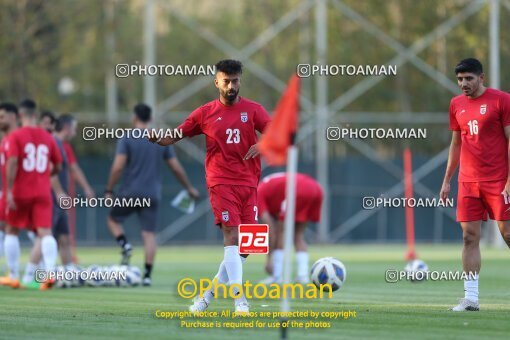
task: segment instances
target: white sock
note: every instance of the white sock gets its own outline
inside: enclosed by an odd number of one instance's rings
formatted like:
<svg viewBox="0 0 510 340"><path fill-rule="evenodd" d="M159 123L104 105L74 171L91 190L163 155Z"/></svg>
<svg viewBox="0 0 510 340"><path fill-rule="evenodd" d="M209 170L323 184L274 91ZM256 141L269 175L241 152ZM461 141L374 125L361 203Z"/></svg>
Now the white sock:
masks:
<svg viewBox="0 0 510 340"><path fill-rule="evenodd" d="M4 242L5 232L1 230L0 231L0 260L4 255Z"/></svg>
<svg viewBox="0 0 510 340"><path fill-rule="evenodd" d="M50 271L54 270L58 253L57 243L54 237L49 235L43 237L41 242L41 247L45 270Z"/></svg>
<svg viewBox="0 0 510 340"><path fill-rule="evenodd" d="M283 270L283 263L284 251L281 249L277 249L272 252L273 267L273 277L278 280L282 280Z"/></svg>
<svg viewBox="0 0 510 340"><path fill-rule="evenodd" d="M34 264L30 262L28 262L25 268L24 276L23 277L22 282L23 284L27 284L31 282L34 278L35 272L37 270L38 266L37 264Z"/></svg>
<svg viewBox="0 0 510 340"><path fill-rule="evenodd" d="M14 235L6 235L4 242L5 253L7 264L8 265L10 278L15 279L19 279L19 267L20 247L19 240L18 236Z"/></svg>
<svg viewBox="0 0 510 340"><path fill-rule="evenodd" d="M303 251L301 252L296 252L297 275L299 277L308 277L308 273L309 269L308 267L309 257L308 253Z"/></svg>
<svg viewBox="0 0 510 340"><path fill-rule="evenodd" d="M242 261L239 255L238 246L228 246L224 248L224 263L229 279L229 285L235 284L241 286L243 282L242 279ZM246 300L242 294L239 298L235 299L235 303L237 304ZM233 291L236 296L239 292L240 294L239 289L234 289Z"/></svg>
<svg viewBox="0 0 510 340"><path fill-rule="evenodd" d="M474 280L465 280L464 283L465 298L474 302L478 302L478 297L479 293L478 288L478 278L479 278L478 274L474 274Z"/></svg>
<svg viewBox="0 0 510 340"><path fill-rule="evenodd" d="M219 268L218 272L214 278L215 279L216 279L218 284L228 284L229 279L224 262L223 260ZM214 288L211 288L204 293L204 297L208 304L214 297ZM247 258L243 257L240 256L242 264L243 263L245 262Z"/></svg>

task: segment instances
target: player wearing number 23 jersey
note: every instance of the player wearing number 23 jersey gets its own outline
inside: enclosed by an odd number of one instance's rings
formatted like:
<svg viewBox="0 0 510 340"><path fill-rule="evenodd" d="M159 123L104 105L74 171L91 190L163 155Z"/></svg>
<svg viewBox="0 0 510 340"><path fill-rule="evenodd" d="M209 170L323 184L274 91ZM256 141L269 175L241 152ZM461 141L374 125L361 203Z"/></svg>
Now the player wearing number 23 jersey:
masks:
<svg viewBox="0 0 510 340"><path fill-rule="evenodd" d="M63 161L52 135L40 127L26 126L16 130L9 135L9 142L6 148L7 161L13 157L17 158L17 169L12 192L17 209L7 209L6 219L8 224L17 228L51 228L52 222L52 207L50 178L51 164L58 165Z"/></svg>
<svg viewBox="0 0 510 340"><path fill-rule="evenodd" d="M240 97L238 102L229 106L223 105L219 99L210 102L193 111L189 116L178 128L182 130L184 136L189 137L199 134L206 134L206 157L205 161L206 179L216 224L223 223L230 226L236 226L242 223L255 223L257 198L256 191L261 172L260 158L243 159L250 147L258 142L256 131L263 132L270 119L266 110L259 103Z"/></svg>

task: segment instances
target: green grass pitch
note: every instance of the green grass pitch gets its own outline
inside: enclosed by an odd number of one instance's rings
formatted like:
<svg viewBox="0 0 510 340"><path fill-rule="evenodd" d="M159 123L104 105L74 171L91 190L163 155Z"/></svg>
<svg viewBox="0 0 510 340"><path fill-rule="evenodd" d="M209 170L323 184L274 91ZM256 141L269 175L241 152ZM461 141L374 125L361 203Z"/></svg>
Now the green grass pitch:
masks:
<svg viewBox="0 0 510 340"><path fill-rule="evenodd" d="M482 249L482 268L480 284L481 312L455 313L446 311L463 295L463 282L456 282L386 283L384 277L387 269L404 267L404 246L381 246L367 245L351 246L310 247L311 262L323 256L335 256L347 266L347 279L344 287L334 293L333 299L292 301L292 310L335 311L356 311L356 318L333 320L329 329L289 329L289 339L443 339L476 338L507 339L510 328L510 272L509 268L510 252L506 249ZM179 320L159 319L155 317L155 310L174 311L185 311L190 303L177 295L176 288L178 280L185 277L198 278L212 278L223 255L222 246L202 247L165 247L158 250L152 287L116 288L98 288L86 287L45 291L14 290L0 286L0 338L82 338L90 339L113 338L132 339L279 339L279 330L264 328L231 330L223 328L203 329L181 328ZM417 246L418 255L429 265L431 270L460 270L461 245L442 246ZM94 264L108 265L117 263L120 258L117 248L79 248L79 258L83 265ZM263 278L263 256L251 256L244 267L244 278L253 282ZM250 300L251 311L276 311L279 307L279 300ZM233 301L220 299L212 304L209 311L233 310ZM142 248L137 247L133 257L133 264L142 266Z"/></svg>

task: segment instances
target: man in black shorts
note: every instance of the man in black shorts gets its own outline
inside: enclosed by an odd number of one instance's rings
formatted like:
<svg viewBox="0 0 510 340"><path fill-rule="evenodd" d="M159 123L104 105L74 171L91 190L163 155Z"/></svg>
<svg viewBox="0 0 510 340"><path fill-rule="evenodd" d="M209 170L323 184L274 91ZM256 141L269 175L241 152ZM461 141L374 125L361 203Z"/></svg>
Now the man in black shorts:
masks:
<svg viewBox="0 0 510 340"><path fill-rule="evenodd" d="M135 211L138 215L142 230L142 235L145 251L145 265L143 285L147 286L151 285L151 273L156 250L155 232L157 225L157 215L161 197L161 189L162 185L160 169L162 159L167 164L182 185L193 199L198 198L198 191L189 183L186 174L175 155L173 147L169 146L164 148L154 145L144 138L132 138L137 136L133 132L130 136L126 136L118 141L116 153L105 192L106 197L113 197L113 189L123 173L123 181L117 196L121 198L150 199L150 207L113 207L108 217L108 227L122 249L122 264L129 264L132 248L126 238L121 223ZM151 108L142 103L134 107L133 125L135 129L148 129L151 118Z"/></svg>

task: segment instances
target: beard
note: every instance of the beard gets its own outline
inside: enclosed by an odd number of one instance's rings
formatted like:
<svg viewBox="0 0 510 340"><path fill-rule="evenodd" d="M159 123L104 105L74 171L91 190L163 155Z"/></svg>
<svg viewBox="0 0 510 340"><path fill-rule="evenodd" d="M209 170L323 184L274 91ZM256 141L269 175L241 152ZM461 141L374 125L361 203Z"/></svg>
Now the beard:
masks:
<svg viewBox="0 0 510 340"><path fill-rule="evenodd" d="M240 90L234 91L236 90L230 90L226 91L222 91L221 93L222 97L226 99L227 101L232 103L237 98L239 91Z"/></svg>

